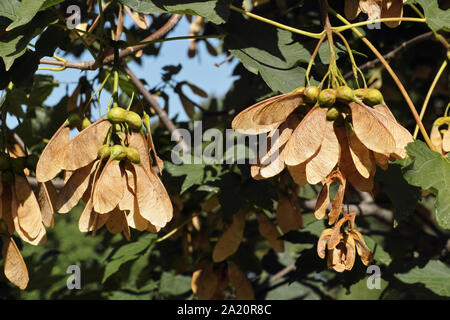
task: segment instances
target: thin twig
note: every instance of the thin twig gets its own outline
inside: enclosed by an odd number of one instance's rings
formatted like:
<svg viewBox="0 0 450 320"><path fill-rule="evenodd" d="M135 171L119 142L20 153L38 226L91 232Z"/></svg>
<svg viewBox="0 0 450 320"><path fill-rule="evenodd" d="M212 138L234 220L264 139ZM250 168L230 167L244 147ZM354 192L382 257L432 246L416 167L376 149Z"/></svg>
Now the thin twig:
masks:
<svg viewBox="0 0 450 320"><path fill-rule="evenodd" d="M433 32L427 32L402 43L401 45L383 56L386 61L390 60L403 51L419 43L433 38ZM380 59L376 58L363 64L358 68L362 71L373 68L380 63ZM347 72L343 78L348 79L353 75L352 71Z"/></svg>
<svg viewBox="0 0 450 320"><path fill-rule="evenodd" d="M64 62L45 59L41 59L39 64L46 64L51 65L64 66L67 68L73 68L83 70L94 70L98 68L95 60L79 62ZM170 17L170 18L162 27L152 34L141 41L144 42L148 42L153 41L162 37L175 27L180 20L183 15L175 14ZM123 58L132 54L144 48L147 44L139 44L141 45L132 46L120 51L119 54L119 58ZM114 54L112 54L107 56L103 59L102 64L113 62L114 58Z"/></svg>

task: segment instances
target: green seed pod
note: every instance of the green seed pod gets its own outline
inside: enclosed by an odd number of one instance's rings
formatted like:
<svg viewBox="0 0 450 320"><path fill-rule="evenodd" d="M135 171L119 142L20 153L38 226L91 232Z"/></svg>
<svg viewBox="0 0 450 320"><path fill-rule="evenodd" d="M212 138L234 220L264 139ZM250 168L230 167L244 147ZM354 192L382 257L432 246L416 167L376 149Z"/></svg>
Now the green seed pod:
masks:
<svg viewBox="0 0 450 320"><path fill-rule="evenodd" d="M299 87L293 90L292 93L296 93L301 92L305 90L305 88L306 87L302 86L300 87Z"/></svg>
<svg viewBox="0 0 450 320"><path fill-rule="evenodd" d="M107 145L102 145L98 150L98 157L101 158L106 159L110 157L111 152L111 148Z"/></svg>
<svg viewBox="0 0 450 320"><path fill-rule="evenodd" d="M113 160L122 160L126 158L127 156L126 148L124 146L120 145L115 145L111 147L110 148L110 158Z"/></svg>
<svg viewBox="0 0 450 320"><path fill-rule="evenodd" d="M383 97L382 93L378 90L376 89L367 89L364 96L363 101L366 104L370 106L376 106L374 105L382 104L384 100Z"/></svg>
<svg viewBox="0 0 450 320"><path fill-rule="evenodd" d="M305 98L305 102L309 104L315 104L319 95L319 91L318 87L314 86L309 86L311 87L307 87L304 92Z"/></svg>
<svg viewBox="0 0 450 320"><path fill-rule="evenodd" d="M350 102L354 100L354 94L352 89L347 86L341 86L336 89L336 99L341 102Z"/></svg>
<svg viewBox="0 0 450 320"><path fill-rule="evenodd" d="M11 165L10 162L10 157L7 155L3 153L0 153L0 170L3 171L9 169Z"/></svg>
<svg viewBox="0 0 450 320"><path fill-rule="evenodd" d="M84 117L81 124L81 130L83 130L90 126L91 124L90 120L86 117Z"/></svg>
<svg viewBox="0 0 450 320"><path fill-rule="evenodd" d="M76 113L72 113L74 114L70 114L66 121L66 125L68 125L72 127L76 127L80 125L82 121L82 119L80 115Z"/></svg>
<svg viewBox="0 0 450 320"><path fill-rule="evenodd" d="M6 171L2 172L2 183L11 184L13 184L15 180L15 177L13 172L8 170L9 171Z"/></svg>
<svg viewBox="0 0 450 320"><path fill-rule="evenodd" d="M17 158L11 158L11 167L12 171L16 174L23 174L26 164L26 157L21 157Z"/></svg>
<svg viewBox="0 0 450 320"><path fill-rule="evenodd" d="M367 89L357 89L353 91L354 97L359 100L363 100L366 93Z"/></svg>
<svg viewBox="0 0 450 320"><path fill-rule="evenodd" d="M114 107L110 109L106 115L106 119L107 119L112 122L115 123L125 122L128 111L120 107Z"/></svg>
<svg viewBox="0 0 450 320"><path fill-rule="evenodd" d="M39 159L36 155L30 155L26 157L25 163L25 167L31 170L35 170L37 164Z"/></svg>
<svg viewBox="0 0 450 320"><path fill-rule="evenodd" d="M135 149L130 147L127 147L126 150L126 157L129 162L137 164L140 164L140 156L139 152Z"/></svg>
<svg viewBox="0 0 450 320"><path fill-rule="evenodd" d="M318 99L319 106L324 108L328 108L333 106L336 101L336 91L333 89L325 89L320 92Z"/></svg>
<svg viewBox="0 0 450 320"><path fill-rule="evenodd" d="M331 107L333 108L328 109L326 115L327 120L329 121L333 121L335 120L339 117L340 113L338 109L334 107Z"/></svg>
<svg viewBox="0 0 450 320"><path fill-rule="evenodd" d="M126 121L130 128L136 130L137 130L141 129L142 125L142 120L140 116L136 113L131 111L129 111L126 116Z"/></svg>

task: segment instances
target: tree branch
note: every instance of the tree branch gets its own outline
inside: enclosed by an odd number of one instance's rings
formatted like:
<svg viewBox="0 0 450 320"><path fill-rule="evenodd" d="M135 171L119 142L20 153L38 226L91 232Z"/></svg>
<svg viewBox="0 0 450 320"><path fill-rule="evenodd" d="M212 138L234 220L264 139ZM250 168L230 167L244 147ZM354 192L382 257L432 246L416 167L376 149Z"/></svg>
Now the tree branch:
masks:
<svg viewBox="0 0 450 320"><path fill-rule="evenodd" d="M401 45L383 56L385 60L389 61L401 52L411 47L412 46L429 39L433 39L433 32L427 32L402 43ZM362 71L373 68L381 62L378 58L372 60L365 63L358 68ZM348 79L353 75L352 70L344 75L344 79Z"/></svg>

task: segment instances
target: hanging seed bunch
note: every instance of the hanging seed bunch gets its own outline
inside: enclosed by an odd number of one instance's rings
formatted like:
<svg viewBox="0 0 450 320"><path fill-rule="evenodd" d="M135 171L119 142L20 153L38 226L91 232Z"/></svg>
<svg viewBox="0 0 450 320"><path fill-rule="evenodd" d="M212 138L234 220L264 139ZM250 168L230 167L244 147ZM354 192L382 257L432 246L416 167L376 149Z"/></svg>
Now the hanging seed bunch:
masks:
<svg viewBox="0 0 450 320"><path fill-rule="evenodd" d="M440 153L444 155L450 152L450 117L445 116L437 119L433 124L430 135L430 138L433 144Z"/></svg>
<svg viewBox="0 0 450 320"><path fill-rule="evenodd" d="M78 119L70 117L58 130L45 148L37 165L36 176L39 182L49 181L61 171L65 171L65 184L58 196L55 207L56 211L63 214L68 212L81 200L87 204L79 220L79 228L81 232L96 231L104 226L113 234L122 232L126 238L130 239L130 227L142 231L157 232L172 219L172 203L163 185L152 166L152 162L149 153L151 148L158 167L162 171L162 163L156 154L151 136L148 115L144 115L144 122L138 113L121 108L115 104L104 117L93 123L69 140L70 129L78 125ZM143 124L148 132L146 137Z"/></svg>
<svg viewBox="0 0 450 320"><path fill-rule="evenodd" d="M33 245L41 245L46 242L46 231L44 225L52 226L51 200L56 191L51 183L39 185L39 195L37 198L26 178L30 171L34 171L37 160L35 156L31 155L26 156L18 145L14 145L7 153L0 153L0 169L1 173L0 184L0 193L1 197L0 208L0 235L2 239L2 254L4 261L4 272L6 277L15 285L21 289L25 289L28 283L29 279L27 268L19 250L12 236L15 233L24 241Z"/></svg>
<svg viewBox="0 0 450 320"><path fill-rule="evenodd" d="M319 184L323 186L317 202L315 214L318 219L325 217L329 201L329 187L335 183L339 183L338 192L332 202L332 208L328 216L330 225L337 222L342 211L345 189L348 182L361 191L372 191L373 181L377 165L386 170L389 161L406 157L405 145L413 141L411 134L398 123L386 105L381 92L376 89L360 89L354 90L346 86L321 90L316 86L298 88L292 92L270 98L253 105L236 116L232 123L233 129L244 134L255 134L268 133L266 144L263 148L265 152L251 168L251 174L256 179L266 179L281 173L286 167L295 182L300 186L307 184Z"/></svg>

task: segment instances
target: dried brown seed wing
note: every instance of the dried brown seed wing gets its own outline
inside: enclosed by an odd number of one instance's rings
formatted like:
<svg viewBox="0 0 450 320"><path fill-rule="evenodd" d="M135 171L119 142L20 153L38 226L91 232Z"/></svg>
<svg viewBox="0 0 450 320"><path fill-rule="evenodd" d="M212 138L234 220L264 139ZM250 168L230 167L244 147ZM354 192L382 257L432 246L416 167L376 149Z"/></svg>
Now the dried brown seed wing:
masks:
<svg viewBox="0 0 450 320"><path fill-rule="evenodd" d="M236 300L255 300L253 288L251 283L244 272L234 263L229 261L228 264L228 277L235 290Z"/></svg>
<svg viewBox="0 0 450 320"><path fill-rule="evenodd" d="M103 144L111 124L110 122L104 119L100 119L82 131L72 139L70 141L64 151L64 159L62 165L62 169L73 171L89 164L97 158L98 150Z"/></svg>
<svg viewBox="0 0 450 320"><path fill-rule="evenodd" d="M56 132L50 140L44 149L40 157L36 167L36 177L37 181L42 182L48 181L54 178L63 168L64 152L69 142L70 128L63 124Z"/></svg>
<svg viewBox="0 0 450 320"><path fill-rule="evenodd" d="M199 300L211 300L218 286L220 279L218 274L213 271L212 264L208 263L206 266L201 269L195 271L192 276L191 285L192 290Z"/></svg>
<svg viewBox="0 0 450 320"><path fill-rule="evenodd" d="M236 131L242 134L259 134L269 132L278 127L282 121L266 125L260 125L255 122L253 118L256 113L267 105L272 103L278 99L282 94L259 102L253 105L242 111L233 119L232 124L232 128Z"/></svg>
<svg viewBox="0 0 450 320"><path fill-rule="evenodd" d="M289 93L281 95L277 99L270 103L265 105L257 110L253 116L253 121L258 125L270 125L274 123L278 123L286 120L292 112L304 102L303 97L303 92L299 92L295 93Z"/></svg>
<svg viewBox="0 0 450 320"><path fill-rule="evenodd" d="M38 188L38 201L41 209L42 221L46 227L54 227L54 219L53 214L56 212L54 208L56 207L54 206L57 197L57 193L56 189L51 181L48 181L43 183L38 183L39 187Z"/></svg>
<svg viewBox="0 0 450 320"><path fill-rule="evenodd" d="M450 127L443 135L443 139L442 148L445 153L450 152Z"/></svg>
<svg viewBox="0 0 450 320"><path fill-rule="evenodd" d="M259 152L263 152L263 154L260 158L261 163L265 165L273 161L276 156L276 154L280 154L282 149L288 141L296 127L298 126L299 122L298 118L294 116L291 116L278 127L270 132L267 138L261 147Z"/></svg>
<svg viewBox="0 0 450 320"><path fill-rule="evenodd" d="M119 233L123 231L123 224L126 223L126 219L123 212L116 208L109 214L109 218L106 222L106 227L110 233L115 234Z"/></svg>
<svg viewBox="0 0 450 320"><path fill-rule="evenodd" d="M381 11L381 18L401 18L403 15L403 0L382 0ZM393 28L394 28L400 25L401 21L390 21L388 22L384 22L388 27Z"/></svg>
<svg viewBox="0 0 450 320"><path fill-rule="evenodd" d="M280 193L276 214L277 216L277 221L279 226L284 233L301 228L303 224L300 205L299 205L297 196L294 194L289 197Z"/></svg>
<svg viewBox="0 0 450 320"><path fill-rule="evenodd" d="M212 258L214 262L219 262L223 261L233 254L237 251L242 240L245 226L245 214L241 212L234 215L232 222L225 230L219 238L213 250Z"/></svg>
<svg viewBox="0 0 450 320"><path fill-rule="evenodd" d="M387 170L389 163L389 156L375 152L372 152L375 162L382 170Z"/></svg>
<svg viewBox="0 0 450 320"><path fill-rule="evenodd" d="M346 18L350 20L354 20L359 14L361 10L359 7L359 0L346 0L345 2L345 6L344 10Z"/></svg>
<svg viewBox="0 0 450 320"><path fill-rule="evenodd" d="M353 160L350 154L347 137L345 132L345 128L341 127L335 127L335 131L341 146L341 157L338 165L340 170L346 178L348 182L352 183L355 187L361 191L365 191L370 192L373 188L373 176L375 172L373 172L369 178L365 178L361 176L354 165Z"/></svg>
<svg viewBox="0 0 450 320"><path fill-rule="evenodd" d="M330 228L323 230L320 237L318 241L317 248L317 252L319 257L323 259L325 258L325 250L327 246L327 241L329 240L332 233L333 229Z"/></svg>
<svg viewBox="0 0 450 320"><path fill-rule="evenodd" d="M305 162L295 166L288 166L288 170L294 181L294 182L300 186L307 184L306 173L306 164Z"/></svg>
<svg viewBox="0 0 450 320"><path fill-rule="evenodd" d="M152 224L158 227L164 227L171 219L173 215L173 209L172 204L166 190L165 190L164 186L157 176L153 171L148 172L141 166L133 165L136 177L136 195L141 216Z"/></svg>
<svg viewBox="0 0 450 320"><path fill-rule="evenodd" d="M13 283L21 289L24 290L27 286L29 279L27 268L21 254L14 241L11 237L3 236L2 239L3 244L2 247L2 253L4 260L4 272L6 277Z"/></svg>
<svg viewBox="0 0 450 320"><path fill-rule="evenodd" d="M364 265L368 266L371 263L372 259L372 255L369 248L367 246L362 235L359 231L355 230L353 230L350 232L355 242L357 251Z"/></svg>
<svg viewBox="0 0 450 320"><path fill-rule="evenodd" d="M251 165L251 167L250 169L252 178L256 180L263 180L264 178L260 173L261 166L258 164L254 165Z"/></svg>
<svg viewBox="0 0 450 320"><path fill-rule="evenodd" d="M316 153L318 149L319 149L324 137L326 128L326 110L318 107L313 107L303 119L292 134L283 151L283 159L287 165L294 166L303 163Z"/></svg>
<svg viewBox="0 0 450 320"><path fill-rule="evenodd" d="M34 239L38 236L41 231L43 227L42 222L42 218L40 210L39 204L29 184L25 177L16 175L15 178L15 191L17 203L17 215L20 226L30 239Z"/></svg>
<svg viewBox="0 0 450 320"><path fill-rule="evenodd" d="M349 104L352 112L352 120L354 132L362 143L370 150L380 153L386 153L390 154L394 152L396 144L394 138L385 125L371 112L371 108L360 104L353 102Z"/></svg>
<svg viewBox="0 0 450 320"><path fill-rule="evenodd" d="M351 134L348 137L349 146L350 154L356 169L364 178L368 178L373 169L375 165L374 160L371 156L371 151L364 146L355 134Z"/></svg>
<svg viewBox="0 0 450 320"><path fill-rule="evenodd" d="M317 220L318 219L322 219L325 217L326 213L326 209L327 209L330 202L329 197L329 189L330 183L328 182L323 185L323 186L318 196L315 208L314 214Z"/></svg>
<svg viewBox="0 0 450 320"><path fill-rule="evenodd" d="M258 226L258 230L262 237L269 241L270 246L272 247L275 252L279 253L284 252L284 241L279 239L280 235L274 223L264 214L260 213L261 214L257 214Z"/></svg>
<svg viewBox="0 0 450 320"><path fill-rule="evenodd" d="M128 13L128 14L139 28L145 30L149 28L149 22L147 18L144 14L132 11L127 7L125 6L126 13Z"/></svg>
<svg viewBox="0 0 450 320"><path fill-rule="evenodd" d="M85 232L92 231L92 227L94 222L93 205L91 199L89 199L85 206L84 210L83 210L78 222L78 224L80 232Z"/></svg>
<svg viewBox="0 0 450 320"><path fill-rule="evenodd" d="M413 138L409 131L404 128L397 122L388 108L384 105L379 105L374 107L374 109L369 109L369 111L383 123L394 138L396 147L394 154L396 157L405 158L407 155L405 148L408 143L413 142Z"/></svg>
<svg viewBox="0 0 450 320"><path fill-rule="evenodd" d="M331 210L329 213L328 217L329 221L328 220L329 225L331 225L335 223L339 217L341 213L342 209L346 186L346 182L345 178L341 178L340 180L340 184L338 188L338 192L337 193L332 201Z"/></svg>
<svg viewBox="0 0 450 320"><path fill-rule="evenodd" d="M114 160L109 160L105 166L98 180L95 184L93 195L93 203L94 211L101 214L107 213L113 210L124 196L125 180L122 174L119 162Z"/></svg>
<svg viewBox="0 0 450 320"><path fill-rule="evenodd" d="M352 236L348 234L346 234L344 240L344 241L346 248L345 260L344 262L346 271L347 270L351 270L353 267L355 261L356 255L355 248L355 244L354 240Z"/></svg>
<svg viewBox="0 0 450 320"><path fill-rule="evenodd" d="M338 162L340 154L340 146L333 127L333 122L327 121L326 123L324 135L320 148L317 154L312 157L306 164L306 175L308 183L312 184L316 184L324 180L330 173L334 168Z"/></svg>
<svg viewBox="0 0 450 320"><path fill-rule="evenodd" d="M433 126L430 133L430 137L431 141L436 148L440 153L443 153L443 137L442 137L438 126Z"/></svg>
<svg viewBox="0 0 450 320"><path fill-rule="evenodd" d="M144 167L147 171L151 171L151 161L149 155L149 150L147 142L144 135L140 133L134 132L129 136L129 146L136 149L139 153L141 162Z"/></svg>
<svg viewBox="0 0 450 320"><path fill-rule="evenodd" d="M76 206L88 188L91 172L94 165L94 161L86 166L79 169L74 172L61 190L58 196L56 204L56 208L57 212L62 214L69 212L72 208Z"/></svg>

